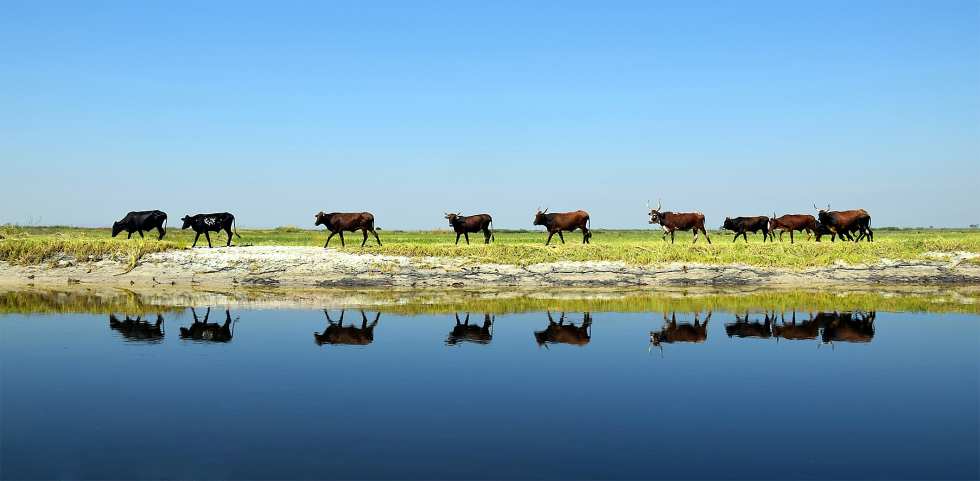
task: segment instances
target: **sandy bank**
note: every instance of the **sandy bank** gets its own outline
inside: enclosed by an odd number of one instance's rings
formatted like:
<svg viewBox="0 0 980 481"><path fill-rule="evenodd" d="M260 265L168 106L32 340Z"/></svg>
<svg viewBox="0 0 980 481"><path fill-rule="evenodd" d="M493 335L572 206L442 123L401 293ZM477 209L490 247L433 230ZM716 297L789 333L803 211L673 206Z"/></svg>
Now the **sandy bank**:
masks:
<svg viewBox="0 0 980 481"><path fill-rule="evenodd" d="M980 266L963 261L978 256L974 253L940 254L930 259L910 261L886 260L870 265L840 265L799 271L743 265L709 265L693 263L634 266L619 262L555 262L524 267L499 264L481 264L450 258L415 258L375 255L353 255L334 248L257 246L172 251L147 255L128 273L122 260L82 261L67 257L36 266L13 266L0 261L0 284L44 284L77 283L107 285L252 286L321 287L354 286L445 287L624 286L719 285L827 285L832 284L975 283L980 281Z"/></svg>

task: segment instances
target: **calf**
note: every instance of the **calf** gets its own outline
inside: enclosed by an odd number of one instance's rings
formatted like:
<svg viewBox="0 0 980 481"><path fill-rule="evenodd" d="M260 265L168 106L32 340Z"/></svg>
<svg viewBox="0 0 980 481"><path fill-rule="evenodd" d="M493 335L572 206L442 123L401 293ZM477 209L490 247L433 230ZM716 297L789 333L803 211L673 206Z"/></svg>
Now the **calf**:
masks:
<svg viewBox="0 0 980 481"><path fill-rule="evenodd" d="M831 241L834 242L837 235L838 234L832 231L827 227L818 221L815 224L814 233L814 237L816 242L820 242L822 237L823 236L827 235L831 236ZM851 241L854 238L850 238L850 234L846 232L840 232L841 239L844 240L846 235Z"/></svg>
<svg viewBox="0 0 980 481"><path fill-rule="evenodd" d="M138 232L141 238L145 237L142 232L157 229L159 234L158 240L162 240L166 232L167 214L159 210L153 210L151 211L136 211L130 212L121 220L113 223L112 232L112 237L116 237L120 232L124 231L128 232L127 239L130 239L133 232Z"/></svg>
<svg viewBox="0 0 980 481"><path fill-rule="evenodd" d="M815 228L816 221L814 217L810 215L786 215L776 218L775 213L770 220L769 225L770 236L776 229L780 229L779 239L782 243L782 236L785 231L790 231L791 243L793 243L793 231L800 231L801 233L805 230L808 234L808 241L810 240L812 233Z"/></svg>
<svg viewBox="0 0 980 481"><path fill-rule="evenodd" d="M339 233L343 248L345 245L343 231L354 232L361 229L363 236L362 247L364 247L368 238L367 233L371 232L380 246L382 245L374 226L374 218L372 214L367 212L355 213L333 213L325 214L322 211L315 215L316 219L315 226L323 225L331 232L327 239L324 247L327 247L331 238L335 235Z"/></svg>
<svg viewBox="0 0 980 481"><path fill-rule="evenodd" d="M737 217L733 219L726 217L722 228L736 232L733 242L737 241L738 236L742 236L747 244L747 237L746 232L750 232L755 233L762 230L764 236L763 243L769 238L769 227L770 221L768 216L758 216L756 217Z"/></svg>
<svg viewBox="0 0 980 481"><path fill-rule="evenodd" d="M818 212L817 219L829 229L834 232L843 237L843 233L849 233L857 231L859 235L854 242L858 242L863 238L867 238L868 242L873 242L873 233L870 227L871 218L867 211L861 209L845 211L830 211L829 203L826 210L822 210L814 205L814 207Z"/></svg>
<svg viewBox="0 0 980 481"><path fill-rule="evenodd" d="M698 236L698 229L704 234L709 244L711 244L710 238L707 234L704 225L705 216L699 212L686 213L660 212L661 204L658 199L658 209L651 209L647 200L647 208L650 212L650 217L649 224L659 224L664 232L662 239L665 241L668 233L670 234L672 245L674 242L674 233L676 229L681 231L692 230L694 235L694 243L696 243Z"/></svg>
<svg viewBox="0 0 980 481"><path fill-rule="evenodd" d="M342 309L339 321L335 324L329 317L328 310L323 310L326 316L329 324L322 334L314 332L315 342L319 347L324 344L339 345L367 345L373 342L373 330L377 324L380 317L380 312L378 312L373 322L369 325L365 313L361 309L362 320L362 324L360 328L352 326L346 327L342 325L344 313Z"/></svg>
<svg viewBox="0 0 980 481"><path fill-rule="evenodd" d="M493 239L492 224L492 219L490 215L486 214L481 214L470 216L462 216L458 214L450 213L446 213L445 218L449 220L449 224L454 230L456 234L456 244L457 246L460 235L464 235L467 245L469 245L468 233L475 233L482 230L485 237L485 244L488 244Z"/></svg>
<svg viewBox="0 0 980 481"><path fill-rule="evenodd" d="M549 245L550 241L555 233L558 233L563 244L565 243L563 238L562 231L573 231L577 229L581 229L583 233L583 243L590 243L592 234L588 227L590 224L590 216L584 211L580 210L567 213L557 213L547 214L547 207L543 213L539 208L534 220L533 225L538 226L545 226L549 233L549 236L545 245Z"/></svg>
<svg viewBox="0 0 980 481"><path fill-rule="evenodd" d="M227 231L228 239L226 246L230 246L232 239L232 228L235 224L235 220L234 215L227 213L199 214L192 216L184 216L182 219L183 222L182 229L192 228L196 233L195 240L192 247L195 247L200 235L203 233L206 237L210 249L212 246L209 235L209 231L219 232L222 230ZM235 227L234 235L241 237L237 232L237 227Z"/></svg>

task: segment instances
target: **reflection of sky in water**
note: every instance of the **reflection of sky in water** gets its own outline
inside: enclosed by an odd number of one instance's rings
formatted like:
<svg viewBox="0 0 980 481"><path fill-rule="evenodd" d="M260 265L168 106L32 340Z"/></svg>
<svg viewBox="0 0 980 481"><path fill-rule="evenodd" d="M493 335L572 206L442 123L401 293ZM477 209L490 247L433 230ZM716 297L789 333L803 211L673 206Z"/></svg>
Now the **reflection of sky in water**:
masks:
<svg viewBox="0 0 980 481"><path fill-rule="evenodd" d="M980 327L977 315L877 313L871 342L838 341L820 346L823 335L729 337L727 325L745 322L765 326L765 313L701 312L698 325L709 322L704 342L662 341L651 350L651 332L664 333L664 314L591 313L587 341L539 343L538 334L552 326L545 312L492 316L492 337L479 333L486 321L482 312L470 314L472 341L448 343L458 325L455 314L409 317L381 314L368 342L316 343L341 312L275 310L232 310L234 337L221 343L182 338L179 330L195 324L191 313L164 314L163 337L141 341L107 325L108 315L4 316L0 341L0 476L6 479L30 477L419 478L977 478L980 461ZM370 328L377 313L347 310L342 327ZM223 309L211 309L208 323L223 326L228 317ZM583 312L568 312L562 325L584 326ZM694 313L676 313L677 326L694 325ZM797 312L797 326L810 319L809 313ZM152 328L156 315L141 318Z"/></svg>

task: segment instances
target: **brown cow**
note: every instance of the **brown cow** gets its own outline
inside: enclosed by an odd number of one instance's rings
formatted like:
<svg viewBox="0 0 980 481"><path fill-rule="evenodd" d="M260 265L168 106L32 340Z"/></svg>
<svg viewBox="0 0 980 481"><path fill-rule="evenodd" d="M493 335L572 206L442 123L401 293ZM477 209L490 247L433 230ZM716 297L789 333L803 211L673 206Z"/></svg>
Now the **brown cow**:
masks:
<svg viewBox="0 0 980 481"><path fill-rule="evenodd" d="M563 238L562 231L573 231L577 229L581 229L583 233L583 243L590 243L590 239L592 234L588 227L590 220L588 213L581 210L565 213L557 213L547 214L547 207L543 213L539 207L533 225L545 226L549 233L549 237L545 245L549 245L551 239L556 232L564 245L565 242Z"/></svg>
<svg viewBox="0 0 980 481"><path fill-rule="evenodd" d="M555 324L549 310L548 313L549 325L544 331L535 331L534 336L540 347L550 344L562 343L580 346L584 346L590 342L591 337L590 330L592 322L590 314L585 311L582 326L576 326L573 322L565 326L564 321L565 312L562 312L559 322Z"/></svg>
<svg viewBox="0 0 980 481"><path fill-rule="evenodd" d="M382 245L374 226L374 218L372 214L367 212L357 213L336 213L325 214L322 211L315 215L316 219L315 226L324 225L331 233L328 237L324 247L328 246L330 240L334 235L339 233L343 248L345 246L343 232L345 231L354 232L361 229L363 234L362 248L366 243L368 237L367 233L370 231L376 239L380 247Z"/></svg>
<svg viewBox="0 0 980 481"><path fill-rule="evenodd" d="M322 334L314 332L315 342L319 347L325 344L362 345L367 345L373 342L373 329L377 324L380 317L380 312L378 312L373 322L369 326L365 313L361 309L362 320L362 324L360 328L352 326L345 327L342 325L344 313L342 309L339 321L335 324L330 318L327 310L325 308L324 312L327 318L329 324Z"/></svg>
<svg viewBox="0 0 980 481"><path fill-rule="evenodd" d="M462 216L457 213L446 213L445 218L449 220L449 224L454 230L456 234L456 245L458 245L458 241L461 234L465 236L466 243L469 245L468 233L475 233L483 230L485 238L485 244L488 244L493 239L492 224L492 219L490 215L486 214L481 214L470 216Z"/></svg>
<svg viewBox="0 0 980 481"><path fill-rule="evenodd" d="M469 313L466 314L465 323L461 323L456 312L456 325L448 337L445 343L450 346L457 345L463 342L470 342L480 344L489 344L492 339L492 328L493 321L489 313L485 313L485 320L482 327L477 324L469 325Z"/></svg>
<svg viewBox="0 0 980 481"><path fill-rule="evenodd" d="M651 209L647 200L647 207L650 212L650 217L649 224L659 224L664 232L662 239L665 241L668 233L670 234L672 245L674 242L674 233L676 229L681 231L692 230L694 234L694 244L697 241L699 228L705 236L709 244L711 244L710 238L706 232L704 225L705 217L700 212L686 213L660 212L661 204L659 199L657 209Z"/></svg>
<svg viewBox="0 0 980 481"><path fill-rule="evenodd" d="M764 324L757 321L749 322L747 311L745 317L741 318L738 314L735 314L736 322L733 324L725 324L726 332L729 338L733 337L746 338L757 338L768 339L772 337L772 322L775 318L774 314L771 318L768 313L765 314Z"/></svg>
<svg viewBox="0 0 980 481"><path fill-rule="evenodd" d="M651 343L648 353L652 351L653 346L659 347L661 356L663 358L663 350L662 343L689 342L698 343L705 342L707 335L707 328L711 316L711 312L709 312L704 323L700 325L699 320L698 313L694 313L695 319L694 325L687 323L677 324L675 313L671 313L671 319L668 321L666 313L664 313L664 318L665 324L659 332L651 331Z"/></svg>
<svg viewBox="0 0 980 481"><path fill-rule="evenodd" d="M771 235L776 229L780 229L779 239L782 243L782 236L785 231L790 231L791 243L794 243L793 234L794 231L800 231L801 233L805 230L808 234L808 242L816 228L816 219L810 215L784 215L776 218L775 212L773 216L770 220L769 230Z"/></svg>
<svg viewBox="0 0 980 481"><path fill-rule="evenodd" d="M870 227L871 218L868 212L862 209L843 211L830 211L829 203L826 210L822 210L814 205L814 207L818 212L817 220L827 227L832 232L843 238L846 233L849 238L849 233L857 231L859 235L854 242L858 242L863 238L867 238L868 242L873 242L873 233Z"/></svg>

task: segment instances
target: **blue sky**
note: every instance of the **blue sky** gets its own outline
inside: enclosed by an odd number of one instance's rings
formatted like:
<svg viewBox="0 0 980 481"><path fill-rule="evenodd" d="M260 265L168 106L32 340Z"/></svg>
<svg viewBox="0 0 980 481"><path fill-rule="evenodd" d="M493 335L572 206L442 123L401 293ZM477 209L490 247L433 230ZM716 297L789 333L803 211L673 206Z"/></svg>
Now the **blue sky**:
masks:
<svg viewBox="0 0 980 481"><path fill-rule="evenodd" d="M665 211L702 211L712 227L728 216L814 212L812 205L868 209L876 226L963 226L980 222L980 2L381 2L4 2L0 2L0 222L104 226L131 210L162 209L174 220L186 214L229 211L246 227L312 226L317 211L371 211L382 229L444 227L443 212L491 213L497 227L530 228L536 207L588 211L596 228L647 227L645 200L662 198Z"/></svg>

